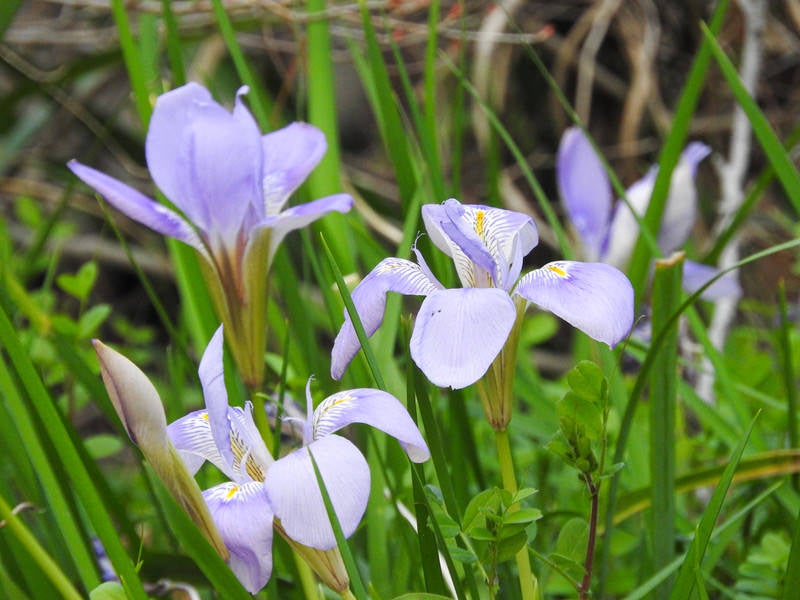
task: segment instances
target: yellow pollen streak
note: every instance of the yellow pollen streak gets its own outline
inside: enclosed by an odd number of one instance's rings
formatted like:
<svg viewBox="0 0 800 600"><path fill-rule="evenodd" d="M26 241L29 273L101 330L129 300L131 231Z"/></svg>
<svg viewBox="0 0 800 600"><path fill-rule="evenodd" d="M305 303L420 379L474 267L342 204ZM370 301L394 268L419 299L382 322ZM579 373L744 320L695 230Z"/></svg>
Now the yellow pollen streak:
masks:
<svg viewBox="0 0 800 600"><path fill-rule="evenodd" d="M339 398L332 402L327 408L328 409L332 408L340 404L353 400L353 397L349 396L346 396Z"/></svg>
<svg viewBox="0 0 800 600"><path fill-rule="evenodd" d="M209 420L209 416L207 412L205 412L200 415L201 419L208 421Z"/></svg>
<svg viewBox="0 0 800 600"><path fill-rule="evenodd" d="M239 488L239 486L234 486L227 492L226 497L226 499L230 499L238 492Z"/></svg>
<svg viewBox="0 0 800 600"><path fill-rule="evenodd" d="M475 231L482 240L484 236L485 218L485 211L481 210L477 210L475 216Z"/></svg>
<svg viewBox="0 0 800 600"><path fill-rule="evenodd" d="M567 277L567 273L563 269L559 267L554 265L549 265L551 266L546 266L545 268L553 272L557 275L563 278Z"/></svg>

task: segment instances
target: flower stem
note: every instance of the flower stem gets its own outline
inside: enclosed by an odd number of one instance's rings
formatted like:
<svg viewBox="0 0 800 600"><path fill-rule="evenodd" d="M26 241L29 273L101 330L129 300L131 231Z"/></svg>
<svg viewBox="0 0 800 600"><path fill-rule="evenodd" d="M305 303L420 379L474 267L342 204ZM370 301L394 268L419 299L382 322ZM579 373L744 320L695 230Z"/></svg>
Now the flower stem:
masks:
<svg viewBox="0 0 800 600"><path fill-rule="evenodd" d="M495 430L495 437L504 490L509 491L513 496L518 490L511 452L509 436L507 430ZM520 587L523 600L539 600L540 594L538 581L531 568L527 544L515 555L519 576Z"/></svg>
<svg viewBox="0 0 800 600"><path fill-rule="evenodd" d="M340 593L341 598L343 598L343 600L356 600L356 598L349 588Z"/></svg>
<svg viewBox="0 0 800 600"><path fill-rule="evenodd" d="M252 390L250 396L253 403L253 416L256 427L265 443L266 447L271 451L275 447L273 435L265 409L265 399L263 395L256 393ZM280 435L278 431L275 435Z"/></svg>
<svg viewBox="0 0 800 600"><path fill-rule="evenodd" d="M316 580L313 571L306 561L297 551L293 549L293 555L301 586L305 597L311 599L318 596L318 592Z"/></svg>
<svg viewBox="0 0 800 600"><path fill-rule="evenodd" d="M592 479L590 474L585 474L585 481L590 495L591 507L589 529L589 535L584 566L584 576L578 590L580 600L588 600L590 597L590 589L593 564L595 549L599 507L599 487Z"/></svg>

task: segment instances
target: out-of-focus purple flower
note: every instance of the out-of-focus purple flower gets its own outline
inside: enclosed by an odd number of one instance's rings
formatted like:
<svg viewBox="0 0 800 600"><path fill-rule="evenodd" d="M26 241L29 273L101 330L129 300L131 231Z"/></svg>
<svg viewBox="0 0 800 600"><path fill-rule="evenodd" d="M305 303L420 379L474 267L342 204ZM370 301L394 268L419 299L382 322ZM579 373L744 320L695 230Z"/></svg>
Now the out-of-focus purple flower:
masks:
<svg viewBox="0 0 800 600"><path fill-rule="evenodd" d="M538 243L538 233L532 218L518 212L477 205L463 205L453 198L440 205L430 204L422 206L423 220L433 243L453 259L463 288L447 289L435 278L415 248L418 263L398 258L387 258L380 262L353 291L352 298L367 335L372 335L382 323L387 292L426 296L417 315L410 343L411 356L430 381L442 387L463 388L480 379L501 351L529 301L557 315L595 339L612 346L628 334L633 320L633 292L630 282L619 270L606 264L565 261L552 262L519 278L523 259ZM345 321L334 343L331 372L334 378L339 379L360 347L349 315L345 314Z"/></svg>
<svg viewBox="0 0 800 600"><path fill-rule="evenodd" d="M566 211L582 244L584 255L588 260L599 261L624 268L630 259L639 231L638 224L631 209L640 217L644 216L650 201L657 173L657 167L653 167L645 176L633 184L626 192L630 207L624 202L613 203L611 186L606 172L593 147L580 128L574 127L565 131L559 147L557 161L557 182ZM711 151L709 147L699 142L692 142L684 150L672 176L670 190L656 241L663 255L669 255L683 245L689 237L697 216L697 193L694 181L698 165ZM691 294L719 272L712 267L687 260L684 264L684 289ZM735 274L727 274L703 292L703 299L712 300L741 293Z"/></svg>
<svg viewBox="0 0 800 600"><path fill-rule="evenodd" d="M340 392L327 398L314 411L308 383L307 390L307 419L303 423L303 446L274 461L255 427L250 402L243 408L229 406L223 378L222 349L222 331L220 327L209 344L198 368L206 404L206 409L193 412L167 426L168 434L190 471L194 474L206 460L215 465L231 480L204 491L203 495L231 556L230 566L247 589L254 593L266 584L271 573L273 523L297 544L319 550L333 549L336 543L311 460L313 456L345 536L349 537L356 529L366 508L370 486L369 468L361 452L346 438L332 434L347 425L358 422L373 426L397 438L413 462L422 462L429 457L428 449L419 431L400 402L388 393L371 389L359 389Z"/></svg>
<svg viewBox="0 0 800 600"><path fill-rule="evenodd" d="M305 226L332 211L347 212L353 204L348 194L338 194L286 209L288 199L319 162L327 147L323 132L311 125L297 122L263 136L242 99L248 88L240 88L232 113L214 101L209 91L197 83L190 83L159 96L152 115L145 146L148 167L156 185L181 213L167 208L120 181L73 160L68 165L75 174L126 215L160 233L190 245L201 255L206 279L229 337L231 348L247 384L258 385L263 369L265 303L268 270L278 246L287 233Z"/></svg>

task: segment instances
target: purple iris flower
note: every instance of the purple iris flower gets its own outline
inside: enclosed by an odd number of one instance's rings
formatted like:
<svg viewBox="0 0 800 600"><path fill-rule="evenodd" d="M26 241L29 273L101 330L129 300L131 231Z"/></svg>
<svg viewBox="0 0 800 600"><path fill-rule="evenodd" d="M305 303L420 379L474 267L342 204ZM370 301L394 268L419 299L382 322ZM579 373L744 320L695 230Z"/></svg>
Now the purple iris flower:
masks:
<svg viewBox="0 0 800 600"><path fill-rule="evenodd" d="M579 128L573 127L565 131L559 147L557 161L557 182L566 211L582 243L585 257L589 260L598 260L621 268L625 267L630 259L640 229L631 208L641 217L645 214L651 197L657 173L657 166L625 191L631 207L621 201L613 203L612 190L606 171L591 144ZM684 150L672 176L670 189L657 239L658 246L665 257L682 247L689 237L697 217L697 193L694 180L699 163L711 153L710 147L698 142L692 142ZM683 286L687 292L693 293L719 272L715 268L688 260L684 264ZM712 300L740 293L735 274L729 274L717 281L703 293L703 299Z"/></svg>
<svg viewBox="0 0 800 600"><path fill-rule="evenodd" d="M181 214L154 201L122 182L73 160L68 165L73 172L127 216L162 234L179 240L196 249L207 267L204 272L218 310L230 337L231 346L246 382L252 385L260 383L264 345L264 300L268 270L278 246L288 232L303 227L332 211L346 212L352 207L352 198L346 194L338 194L286 209L288 199L319 162L327 147L324 134L312 125L296 122L264 136L242 99L248 88L240 88L232 113L215 102L207 89L196 83L190 83L162 95L157 99L148 130L145 147L148 167L155 183Z"/></svg>
<svg viewBox="0 0 800 600"><path fill-rule="evenodd" d="M442 387L463 388L475 382L483 376L503 348L528 301L552 312L595 339L613 346L628 334L633 320L633 289L626 276L608 264L567 261L552 262L520 277L523 259L538 243L538 233L532 218L522 213L479 205L463 205L453 198L440 205L430 204L422 206L423 220L433 243L453 259L463 288L447 289L435 278L416 249L417 263L399 258L387 258L380 262L353 291L352 298L367 335L372 335L382 323L387 292L426 296L417 315L410 343L411 356L430 381ZM337 380L360 348L350 317L345 313L345 320L333 346L331 374Z"/></svg>
<svg viewBox="0 0 800 600"><path fill-rule="evenodd" d="M333 433L352 423L366 423L397 438L413 462L423 462L429 458L429 451L418 429L400 402L388 393L372 389L358 389L340 392L328 397L314 411L308 384L307 389L307 419L303 423L303 446L274 461L255 427L250 402L243 407L229 407L224 382L222 356L222 331L220 327L209 343L198 369L207 408L193 412L167 426L168 435L192 474L207 460L216 466L230 479L203 492L212 517L230 554L230 566L247 590L254 594L266 584L271 574L273 525L278 525L289 538L301 545L320 550L331 550L336 544L311 459L312 453L345 536L349 537L355 531L365 511L370 489L370 472L365 458L352 442Z"/></svg>

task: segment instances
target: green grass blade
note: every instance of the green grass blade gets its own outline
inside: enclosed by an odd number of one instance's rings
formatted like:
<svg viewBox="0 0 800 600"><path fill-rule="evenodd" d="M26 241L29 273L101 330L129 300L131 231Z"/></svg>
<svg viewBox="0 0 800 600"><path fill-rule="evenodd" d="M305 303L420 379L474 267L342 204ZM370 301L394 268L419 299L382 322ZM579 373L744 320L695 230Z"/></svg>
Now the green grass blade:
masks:
<svg viewBox="0 0 800 600"><path fill-rule="evenodd" d="M382 390L386 390L386 385L383 377L360 318L346 284L325 239L322 237L321 241L336 283L347 311L355 330L358 339L372 375L378 388Z"/></svg>
<svg viewBox="0 0 800 600"><path fill-rule="evenodd" d="M753 130L796 212L800 215L800 177L791 159L763 113L743 85L735 68L715 39L716 32L704 26L703 31L705 42L709 48L738 103L747 116Z"/></svg>
<svg viewBox="0 0 800 600"><path fill-rule="evenodd" d="M732 454L705 510L700 522L695 531L695 535L679 572L670 596L671 599L684 600L691 597L698 583L697 577L704 556L727 493L737 469L755 422L754 420L746 432L739 445Z"/></svg>
<svg viewBox="0 0 800 600"><path fill-rule="evenodd" d="M574 255L571 244L550 200L530 167L527 160L507 129L502 124L495 113L480 96L476 89L467 79L464 73L446 57L442 57L445 64L454 74L461 84L479 105L486 115L493 129L503 142L511 153L535 196L539 207L556 237L560 253L564 259L571 259Z"/></svg>
<svg viewBox="0 0 800 600"><path fill-rule="evenodd" d="M789 320L785 281L780 281L778 288L778 301L780 320L780 326L778 332L778 343L781 368L786 397L787 413L788 443L791 448L800 447L800 436L798 432L797 379L797 375L794 371L794 362L791 338L791 332L795 325ZM795 489L798 489L798 481L795 477L793 481Z"/></svg>
<svg viewBox="0 0 800 600"><path fill-rule="evenodd" d="M71 478L74 491L81 502L101 541L116 571L124 582L129 596L138 600L146 600L146 596L133 564L122 545L119 536L88 471L85 467L56 408L29 358L16 336L11 323L4 309L0 308L0 342L4 346L49 438Z"/></svg>
<svg viewBox="0 0 800 600"><path fill-rule="evenodd" d="M342 192L341 163L336 105L336 90L330 30L328 20L314 16L325 10L327 0L310 0L308 4L309 22L307 28L307 40L308 46L307 69L308 117L310 123L320 128L328 141L328 149L318 165L307 180L307 187L312 198L318 198ZM354 244L345 215L331 214L316 225L323 233L341 268L346 272L353 272L356 268L356 257L352 249Z"/></svg>
<svg viewBox="0 0 800 600"><path fill-rule="evenodd" d="M248 99L254 115L261 128L265 130L272 129L275 124L271 121L270 116L272 109L267 95L259 80L255 77L239 44L234 27L226 12L221 0L211 0L212 8L222 36L235 67L237 73L241 81L250 88L250 93Z"/></svg>
<svg viewBox="0 0 800 600"><path fill-rule="evenodd" d="M794 522L794 531L788 559L786 572L783 584L783 589L782 600L793 600L796 595L798 589L800 589L800 515L799 513Z"/></svg>
<svg viewBox="0 0 800 600"><path fill-rule="evenodd" d="M53 559L42 547L16 514L14 514L4 499L0 496L0 517L3 521L4 527L8 528L10 534L16 537L47 578L59 592L64 600L81 600L82 597Z"/></svg>
<svg viewBox="0 0 800 600"><path fill-rule="evenodd" d="M370 86L378 103L373 108L383 134L383 142L394 168L399 189L404 215L411 207L411 202L417 186L417 178L414 168L406 132L403 126L398 102L393 92L393 88L366 2L365 0L359 0L363 28L366 44L366 63L369 67Z"/></svg>
<svg viewBox="0 0 800 600"><path fill-rule="evenodd" d="M172 77L172 82L175 87L181 86L187 82L186 72L184 67L182 46L176 18L172 8L172 0L161 0L162 12L162 16L166 29L166 47L168 60Z"/></svg>
<svg viewBox="0 0 800 600"><path fill-rule="evenodd" d="M140 53L133 36L130 21L125 7L124 0L111 0L112 13L118 33L123 57L132 87L137 111L144 125L147 126L152 111L147 82L144 76L144 67Z"/></svg>
<svg viewBox="0 0 800 600"><path fill-rule="evenodd" d="M676 108L672 123L658 160L659 170L655 181L651 198L642 224L653 234L658 232L669 191L672 173L678 161L687 138L690 124L706 79L707 72L711 61L711 43L706 39L697 52ZM650 261L653 255L652 250L640 233L632 257L628 274L639 299L642 295L648 276ZM710 30L716 33L720 32L730 0L720 0L711 18Z"/></svg>
<svg viewBox="0 0 800 600"><path fill-rule="evenodd" d="M704 262L711 264L716 264L722 251L747 220L755 207L764 196L765 192L774 179L776 174L771 164L766 166L758 176L748 192L741 206L737 211L730 223L715 239L712 247L704 258ZM800 141L800 124L797 124L787 138L784 146L785 152L791 152Z"/></svg>
<svg viewBox="0 0 800 600"><path fill-rule="evenodd" d="M784 483L780 481L770 486L755 498L749 502L723 523L712 532L711 538L715 539L722 534L740 522L758 506L775 493ZM685 555L677 558L669 565L638 586L636 590L630 594L624 597L624 600L640 600L644 598L650 598L649 594L663 581L680 568L686 559Z"/></svg>
<svg viewBox="0 0 800 600"><path fill-rule="evenodd" d="M652 500L651 523L651 537L653 548L653 569L657 571L670 563L674 558L675 518L675 421L677 386L678 329L676 320L668 325L670 317L678 307L681 299L682 272L684 256L681 252L668 259L656 261L653 289L652 326L654 335L663 335L664 339L654 360L654 367L650 372L650 471ZM655 598L667 599L669 591L669 581L656 590Z"/></svg>
<svg viewBox="0 0 800 600"><path fill-rule="evenodd" d="M65 546L70 549L69 557L85 589L92 589L99 581L93 557L88 549L85 538L79 526L79 521L68 498L66 497L58 475L45 450L45 444L39 439L35 422L29 412L34 402L51 402L49 398L38 397L24 398L15 385L5 360L0 361L0 389L13 423L23 443L23 447L38 478L48 506L52 509L52 517Z"/></svg>

